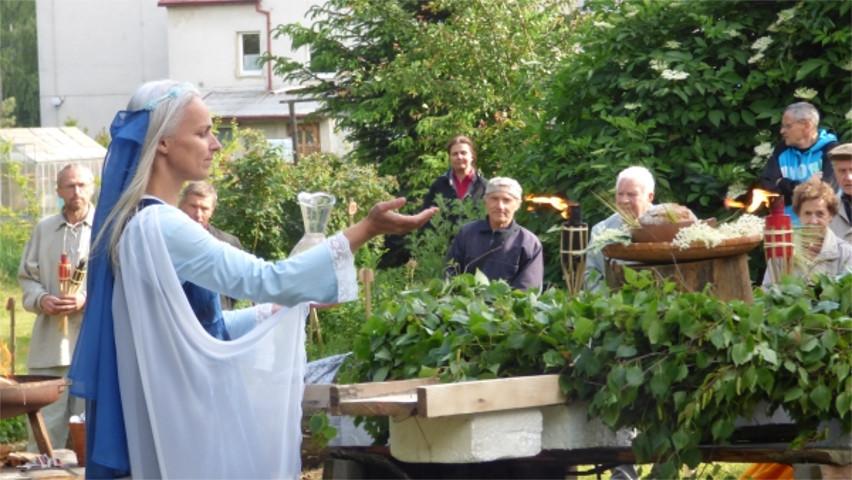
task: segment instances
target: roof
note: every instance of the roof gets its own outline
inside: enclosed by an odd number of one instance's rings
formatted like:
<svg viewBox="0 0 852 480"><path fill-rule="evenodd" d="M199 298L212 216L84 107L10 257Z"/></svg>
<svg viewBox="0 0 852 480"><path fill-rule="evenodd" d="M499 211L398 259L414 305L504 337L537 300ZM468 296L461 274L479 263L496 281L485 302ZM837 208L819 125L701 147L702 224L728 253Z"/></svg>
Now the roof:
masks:
<svg viewBox="0 0 852 480"><path fill-rule="evenodd" d="M240 4L256 4L258 0L159 0L157 5L162 7L185 6L200 6L217 5Z"/></svg>
<svg viewBox="0 0 852 480"><path fill-rule="evenodd" d="M288 100L297 100L304 97L291 94L271 92L263 90L215 90L205 93L203 99L213 115L225 118L252 119L289 118L289 111ZM315 101L303 101L295 104L295 112L297 117L305 116L316 112L320 107L320 103Z"/></svg>
<svg viewBox="0 0 852 480"><path fill-rule="evenodd" d="M0 139L12 144L13 151L29 161L40 162L50 162L61 161L66 162L98 159L102 160L106 154L106 149L76 127L46 127L42 128L18 128L0 129Z"/></svg>

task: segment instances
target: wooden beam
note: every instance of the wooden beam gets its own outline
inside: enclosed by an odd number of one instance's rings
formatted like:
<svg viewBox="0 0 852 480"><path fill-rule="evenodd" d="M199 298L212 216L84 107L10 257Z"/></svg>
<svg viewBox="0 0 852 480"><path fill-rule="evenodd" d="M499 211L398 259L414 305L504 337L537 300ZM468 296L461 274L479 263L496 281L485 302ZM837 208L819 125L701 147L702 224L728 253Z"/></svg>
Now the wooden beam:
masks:
<svg viewBox="0 0 852 480"><path fill-rule="evenodd" d="M329 384L310 384L305 386L302 402L302 407L303 413L314 413L320 411L324 411L330 409L330 392L333 385Z"/></svg>
<svg viewBox="0 0 852 480"><path fill-rule="evenodd" d="M439 383L437 378L423 378L421 379L414 379L393 381L364 383L340 385L332 385L330 393L332 408L344 400L353 399L361 399L371 397L376 397L410 392L414 392L417 387Z"/></svg>
<svg viewBox="0 0 852 480"><path fill-rule="evenodd" d="M336 414L342 415L387 416L401 418L412 416L416 412L417 404L417 394L413 391L405 393L363 398L354 398L341 400L338 404L336 410Z"/></svg>
<svg viewBox="0 0 852 480"><path fill-rule="evenodd" d="M559 388L559 375L554 374L456 383L423 386L417 388L417 414L422 417L431 418L454 415L554 405L565 403L566 399Z"/></svg>

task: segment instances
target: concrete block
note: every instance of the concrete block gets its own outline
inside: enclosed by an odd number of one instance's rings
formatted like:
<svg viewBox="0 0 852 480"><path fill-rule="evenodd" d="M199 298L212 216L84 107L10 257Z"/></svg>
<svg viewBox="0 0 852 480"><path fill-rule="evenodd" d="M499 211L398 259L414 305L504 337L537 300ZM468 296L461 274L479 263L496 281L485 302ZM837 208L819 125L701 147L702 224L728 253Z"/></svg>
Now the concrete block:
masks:
<svg viewBox="0 0 852 480"><path fill-rule="evenodd" d="M624 429L614 432L599 420L587 417L587 403L578 402L565 405L550 406L542 408L544 427L542 437L542 450L564 450L603 447L619 447L630 446L634 435L632 430Z"/></svg>
<svg viewBox="0 0 852 480"><path fill-rule="evenodd" d="M411 417L400 421L390 419L390 443L391 455L398 460L408 462L453 463L475 463L507 458L522 458L536 455L541 452L542 414L538 408L432 418Z"/></svg>

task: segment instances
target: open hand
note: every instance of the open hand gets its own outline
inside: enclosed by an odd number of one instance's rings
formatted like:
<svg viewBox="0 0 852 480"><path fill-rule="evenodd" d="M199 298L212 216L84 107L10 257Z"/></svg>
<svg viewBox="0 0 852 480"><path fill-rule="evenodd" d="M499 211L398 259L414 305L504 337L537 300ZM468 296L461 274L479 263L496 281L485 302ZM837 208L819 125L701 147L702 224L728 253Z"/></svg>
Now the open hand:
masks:
<svg viewBox="0 0 852 480"><path fill-rule="evenodd" d="M378 235L389 234L401 235L422 227L439 210L435 207L431 207L413 215L405 215L395 212L406 203L405 198L400 197L395 199L376 204L370 211L367 217L348 229L344 233L349 241L353 252L365 242Z"/></svg>

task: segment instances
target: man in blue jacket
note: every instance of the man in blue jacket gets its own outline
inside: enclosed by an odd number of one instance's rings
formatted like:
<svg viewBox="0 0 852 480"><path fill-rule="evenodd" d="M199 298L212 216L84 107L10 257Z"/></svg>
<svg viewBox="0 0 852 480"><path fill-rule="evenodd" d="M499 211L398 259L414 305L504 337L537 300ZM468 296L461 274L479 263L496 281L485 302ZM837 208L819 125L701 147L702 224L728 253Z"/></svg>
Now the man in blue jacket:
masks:
<svg viewBox="0 0 852 480"><path fill-rule="evenodd" d="M776 147L760 177L761 188L783 195L788 214L792 215L792 199L793 191L797 185L817 175L829 184L836 187L831 164L826 158L825 153L837 144L837 137L825 129L819 129L820 115L816 108L808 102L796 102L785 108L780 131L783 141Z"/></svg>

